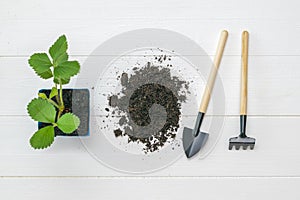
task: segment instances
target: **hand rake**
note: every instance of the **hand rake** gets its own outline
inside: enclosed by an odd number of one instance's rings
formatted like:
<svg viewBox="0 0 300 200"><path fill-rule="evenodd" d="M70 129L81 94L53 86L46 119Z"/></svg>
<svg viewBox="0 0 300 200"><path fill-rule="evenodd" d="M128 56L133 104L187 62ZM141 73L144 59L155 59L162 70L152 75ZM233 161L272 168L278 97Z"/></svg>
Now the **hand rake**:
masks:
<svg viewBox="0 0 300 200"><path fill-rule="evenodd" d="M247 109L247 86L248 66L248 41L249 35L247 31L242 32L242 64L241 83L241 87L240 108L240 133L238 137L233 137L229 139L229 150L232 150L234 146L236 150L239 150L241 146L243 150L246 150L249 146L252 151L254 148L255 142L255 138L248 137L246 134Z"/></svg>

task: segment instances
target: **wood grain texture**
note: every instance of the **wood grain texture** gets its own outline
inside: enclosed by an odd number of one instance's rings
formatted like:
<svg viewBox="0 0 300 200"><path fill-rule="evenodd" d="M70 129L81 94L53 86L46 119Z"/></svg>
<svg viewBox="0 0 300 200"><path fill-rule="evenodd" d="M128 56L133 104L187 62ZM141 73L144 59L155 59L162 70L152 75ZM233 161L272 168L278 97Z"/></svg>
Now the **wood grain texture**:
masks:
<svg viewBox="0 0 300 200"><path fill-rule="evenodd" d="M89 55L99 45L112 37L127 31L143 28L160 28L175 31L190 38L199 44L205 51L208 55L214 55L217 42L217 37L219 32L224 29L229 30L230 36L227 43L225 55L240 55L241 51L240 46L240 33L246 28L251 34L251 48L248 55L275 55L279 56L286 55L300 55L300 48L297 44L297 39L300 34L300 22L294 19L288 20L279 20L263 19L259 20L225 19L214 20L204 19L175 20L167 19L161 19L151 20L151 18L140 20L139 18L131 19L118 19L118 20L98 18L94 20L85 20L76 18L76 20L64 19L61 21L51 19L13 20L6 20L0 21L0 25L2 28L0 40L0 56L29 56L32 52L43 51L56 40L59 35L66 34L69 41L71 41L70 46L70 54L75 55ZM19 33L22 33L22 37L19 37ZM14 15L20 15L19 12Z"/></svg>
<svg viewBox="0 0 300 200"><path fill-rule="evenodd" d="M176 178L172 179L150 178L120 178L116 179L112 178L46 178L5 178L0 180L0 189L1 195L13 200L22 198L24 200L40 199L42 196L44 200L62 199L63 198L78 200L87 199L92 200L105 199L110 200L123 198L135 200L143 199L144 200L151 200L155 199L162 200L169 199L178 200L204 197L209 200L222 199L239 199L248 200L264 198L283 199L289 196L289 200L298 200L300 196L298 188L300 182L299 178L234 178L230 177L228 178Z"/></svg>
<svg viewBox="0 0 300 200"><path fill-rule="evenodd" d="M199 112L206 113L209 103L213 90L214 85L215 81L218 71L222 58L228 36L228 32L225 30L224 29L221 33L216 53L214 58L213 65L210 67L212 68L206 84L205 88L201 102Z"/></svg>
<svg viewBox="0 0 300 200"><path fill-rule="evenodd" d="M243 31L242 36L242 54L241 58L242 62L241 78L241 87L240 110L240 114L243 115L247 115L247 106L248 88L248 48L249 38L249 34L247 31Z"/></svg>

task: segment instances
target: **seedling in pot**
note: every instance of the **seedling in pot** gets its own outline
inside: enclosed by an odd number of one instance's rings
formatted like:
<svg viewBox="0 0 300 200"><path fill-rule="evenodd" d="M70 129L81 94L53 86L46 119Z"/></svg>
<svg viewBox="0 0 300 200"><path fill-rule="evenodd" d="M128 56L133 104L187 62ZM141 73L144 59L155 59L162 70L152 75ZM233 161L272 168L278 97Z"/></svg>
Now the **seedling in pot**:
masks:
<svg viewBox="0 0 300 200"><path fill-rule="evenodd" d="M80 120L77 116L70 112L66 112L64 103L62 86L69 83L71 78L79 73L80 65L77 61L69 61L69 57L67 51L68 46L66 36L62 34L49 49L49 55L46 53L36 53L30 56L28 62L38 76L43 79L53 79L53 86L49 95L48 96L44 93L39 93L37 98L35 98L28 104L27 109L28 113L33 120L44 123L47 123L48 125L36 131L30 140L31 146L35 149L43 149L48 147L53 143L55 135L55 127L58 127L64 134L69 134L75 131L80 126Z"/></svg>

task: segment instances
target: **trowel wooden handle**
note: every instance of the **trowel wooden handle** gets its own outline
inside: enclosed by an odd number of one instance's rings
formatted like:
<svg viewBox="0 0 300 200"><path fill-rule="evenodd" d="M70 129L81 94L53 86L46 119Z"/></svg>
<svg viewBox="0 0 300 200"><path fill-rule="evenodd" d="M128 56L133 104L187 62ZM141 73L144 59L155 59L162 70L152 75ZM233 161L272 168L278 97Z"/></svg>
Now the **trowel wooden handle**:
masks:
<svg viewBox="0 0 300 200"><path fill-rule="evenodd" d="M242 36L242 59L241 82L240 107L240 114L242 115L246 115L247 113L247 97L248 93L247 89L248 77L248 48L249 34L247 31L243 31Z"/></svg>
<svg viewBox="0 0 300 200"><path fill-rule="evenodd" d="M223 30L221 34L219 42L213 64L209 77L204 93L202 99L200 107L199 112L206 113L207 108L210 100L211 95L214 85L217 73L223 54L225 46L228 36L228 32L225 30Z"/></svg>

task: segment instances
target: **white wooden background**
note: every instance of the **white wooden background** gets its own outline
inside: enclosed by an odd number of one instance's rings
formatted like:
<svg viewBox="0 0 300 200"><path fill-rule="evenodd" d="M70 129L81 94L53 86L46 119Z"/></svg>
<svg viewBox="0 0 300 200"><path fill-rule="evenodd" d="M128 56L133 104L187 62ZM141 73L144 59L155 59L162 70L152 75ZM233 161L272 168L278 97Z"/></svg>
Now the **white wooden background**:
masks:
<svg viewBox="0 0 300 200"><path fill-rule="evenodd" d="M222 1L214 0L96 0L92 1L82 0L54 0L48 1L28 0L24 1L14 0L0 1L0 89L1 93L0 108L0 199L7 199L180 199L194 198L213 199L284 199L300 199L300 171L300 64L300 1L294 0L226 0ZM25 106L40 87L49 87L49 82L41 82L27 65L27 58L34 52L43 51L60 35L65 33L70 41L70 54L82 63L93 49L114 35L137 28L163 28L179 32L193 39L206 50L208 54L213 55L220 30L227 29L230 34L220 72L224 85L227 103L226 108L226 123L221 137L214 151L206 159L189 161L184 158L165 169L148 175L136 176L116 172L99 164L86 152L77 138L56 140L52 148L42 151L33 151L28 144L28 140L37 127L27 116ZM237 133L239 129L238 111L239 103L240 47L240 36L243 29L250 31L249 84L249 115L248 132L257 139L257 145L254 151L239 152L227 150L229 137Z"/></svg>

